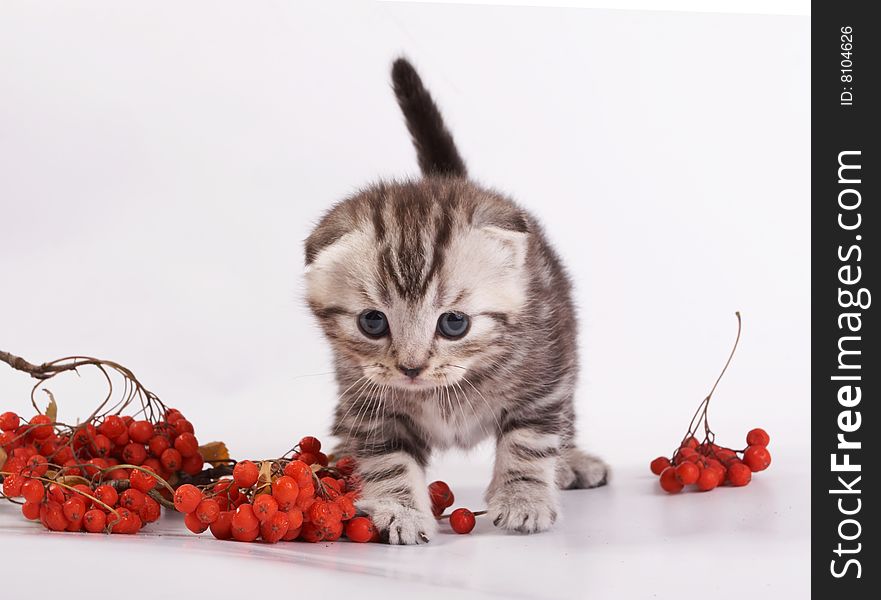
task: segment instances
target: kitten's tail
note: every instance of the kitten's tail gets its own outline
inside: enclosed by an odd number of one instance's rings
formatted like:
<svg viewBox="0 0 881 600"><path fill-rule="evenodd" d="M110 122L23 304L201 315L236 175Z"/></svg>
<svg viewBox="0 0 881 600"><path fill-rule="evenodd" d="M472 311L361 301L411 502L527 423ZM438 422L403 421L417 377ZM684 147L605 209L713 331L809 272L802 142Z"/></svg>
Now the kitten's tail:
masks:
<svg viewBox="0 0 881 600"><path fill-rule="evenodd" d="M461 157L436 105L413 66L404 58L398 58L394 63L392 69L392 82L398 103L403 113L417 153L418 162L424 175L444 174L463 177L467 176L467 170Z"/></svg>

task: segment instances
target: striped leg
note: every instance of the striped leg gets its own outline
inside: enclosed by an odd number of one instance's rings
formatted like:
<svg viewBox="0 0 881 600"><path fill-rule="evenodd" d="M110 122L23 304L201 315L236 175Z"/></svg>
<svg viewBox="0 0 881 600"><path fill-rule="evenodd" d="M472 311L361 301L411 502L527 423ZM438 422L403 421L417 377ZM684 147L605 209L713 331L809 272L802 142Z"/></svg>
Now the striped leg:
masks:
<svg viewBox="0 0 881 600"><path fill-rule="evenodd" d="M560 458L560 435L545 433L528 427L507 430L498 438L493 478L486 495L488 504L489 515L495 525L505 529L528 533L546 530L555 522L559 511L558 489L556 479L557 463Z"/></svg>
<svg viewBox="0 0 881 600"><path fill-rule="evenodd" d="M421 455L402 450L358 456L359 471L363 480L361 498L357 504L358 509L370 515L375 525L390 544L416 544L428 542L436 530L437 524L431 512L424 472L424 462Z"/></svg>

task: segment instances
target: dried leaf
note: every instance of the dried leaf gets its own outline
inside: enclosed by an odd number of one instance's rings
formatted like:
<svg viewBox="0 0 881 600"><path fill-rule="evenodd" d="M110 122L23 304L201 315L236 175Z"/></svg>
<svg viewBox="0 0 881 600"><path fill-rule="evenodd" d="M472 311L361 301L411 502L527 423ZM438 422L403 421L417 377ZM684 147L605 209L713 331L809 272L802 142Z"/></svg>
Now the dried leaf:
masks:
<svg viewBox="0 0 881 600"><path fill-rule="evenodd" d="M66 475L57 478L56 481L71 486L79 485L81 484L85 485L90 486L90 481L80 476L72 475Z"/></svg>
<svg viewBox="0 0 881 600"><path fill-rule="evenodd" d="M3 468L7 459L7 454L5 450L1 447L0 448L0 470L1 472Z"/></svg>
<svg viewBox="0 0 881 600"><path fill-rule="evenodd" d="M46 408L45 415L49 418L52 423L55 423L57 419L57 414L58 408L53 394L48 389L44 390L49 397L50 401Z"/></svg>
<svg viewBox="0 0 881 600"><path fill-rule="evenodd" d="M215 467L227 463L230 459L229 452L224 442L218 441L210 442L199 447L199 451L205 461Z"/></svg>
<svg viewBox="0 0 881 600"><path fill-rule="evenodd" d="M261 461L256 489L256 494L267 493L271 493L272 475L272 461Z"/></svg>

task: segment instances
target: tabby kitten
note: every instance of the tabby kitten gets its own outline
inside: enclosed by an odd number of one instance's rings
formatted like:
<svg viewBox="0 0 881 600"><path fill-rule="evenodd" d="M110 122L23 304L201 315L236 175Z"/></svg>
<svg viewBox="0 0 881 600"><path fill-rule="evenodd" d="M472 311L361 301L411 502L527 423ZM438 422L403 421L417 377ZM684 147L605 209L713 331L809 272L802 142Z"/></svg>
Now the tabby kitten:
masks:
<svg viewBox="0 0 881 600"><path fill-rule="evenodd" d="M573 397L577 373L576 321L568 277L536 220L508 198L468 180L464 164L434 102L411 64L399 58L392 67L393 87L415 145L423 178L415 181L377 183L332 207L305 242L307 299L334 351L336 372L341 393L332 432L342 440L337 452L355 455L364 484L359 508L369 514L391 544L425 543L436 529L423 472L433 449L469 448L491 435L497 440L494 473L486 495L490 518L496 526L525 533L548 529L559 515L558 488L591 488L607 483L608 466L575 447Z"/></svg>

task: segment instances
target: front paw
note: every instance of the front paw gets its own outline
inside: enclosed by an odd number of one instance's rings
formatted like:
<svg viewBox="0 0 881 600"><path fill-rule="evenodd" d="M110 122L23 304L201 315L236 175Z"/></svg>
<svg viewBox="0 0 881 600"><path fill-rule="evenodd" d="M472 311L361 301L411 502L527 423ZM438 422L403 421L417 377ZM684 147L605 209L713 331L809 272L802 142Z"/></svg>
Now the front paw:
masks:
<svg viewBox="0 0 881 600"><path fill-rule="evenodd" d="M534 489L519 487L512 489L503 487L492 494L488 500L488 514L495 526L511 531L515 531L523 533L533 533L548 530L557 518L559 508L556 495L544 488L538 488Z"/></svg>
<svg viewBox="0 0 881 600"><path fill-rule="evenodd" d="M427 543L438 527L436 520L431 514L393 501L363 499L357 503L358 509L368 514L379 532L382 539L387 539L389 544L400 545L406 545Z"/></svg>

